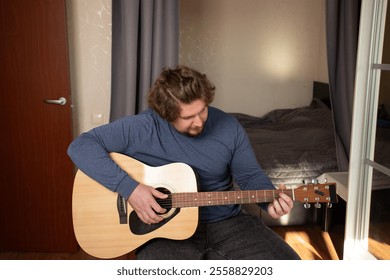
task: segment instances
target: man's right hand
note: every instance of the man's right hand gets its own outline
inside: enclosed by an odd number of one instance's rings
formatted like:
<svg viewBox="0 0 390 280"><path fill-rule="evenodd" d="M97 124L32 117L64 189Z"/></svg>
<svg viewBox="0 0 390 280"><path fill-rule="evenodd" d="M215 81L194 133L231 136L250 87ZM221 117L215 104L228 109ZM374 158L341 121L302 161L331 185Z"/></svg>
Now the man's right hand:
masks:
<svg viewBox="0 0 390 280"><path fill-rule="evenodd" d="M157 203L155 198L165 199L169 196L160 192L154 188L150 186L139 184L135 189L128 199L128 202L141 220L147 224L160 223L164 218L157 214L158 213L162 214L166 212L166 209L163 208Z"/></svg>

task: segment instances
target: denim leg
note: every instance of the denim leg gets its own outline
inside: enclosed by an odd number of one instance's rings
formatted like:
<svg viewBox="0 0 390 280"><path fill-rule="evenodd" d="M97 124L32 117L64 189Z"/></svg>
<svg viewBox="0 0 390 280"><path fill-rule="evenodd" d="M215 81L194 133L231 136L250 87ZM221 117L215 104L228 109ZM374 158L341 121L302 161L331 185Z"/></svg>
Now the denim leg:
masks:
<svg viewBox="0 0 390 280"><path fill-rule="evenodd" d="M260 218L247 214L242 213L232 218L219 222L208 224L206 226L208 238L208 247L209 257L229 259L233 259L280 260L295 260L300 259L299 255L278 235L265 225Z"/></svg>
<svg viewBox="0 0 390 280"><path fill-rule="evenodd" d="M136 255L137 259L142 260L198 260L202 259L206 251L207 240L204 225L199 225L196 231L192 237L188 239L184 240L172 240L160 238L154 239L150 241L141 247L137 250Z"/></svg>
<svg viewBox="0 0 390 280"><path fill-rule="evenodd" d="M295 260L300 259L296 253L284 240L265 225L260 218L248 214L240 213L239 215L223 221L207 224L200 224L192 237L186 240L179 240L157 239L151 240L137 251L137 259L144 260L160 260L164 259L169 260L197 260L201 259L218 260L237 260L241 259L266 260Z"/></svg>

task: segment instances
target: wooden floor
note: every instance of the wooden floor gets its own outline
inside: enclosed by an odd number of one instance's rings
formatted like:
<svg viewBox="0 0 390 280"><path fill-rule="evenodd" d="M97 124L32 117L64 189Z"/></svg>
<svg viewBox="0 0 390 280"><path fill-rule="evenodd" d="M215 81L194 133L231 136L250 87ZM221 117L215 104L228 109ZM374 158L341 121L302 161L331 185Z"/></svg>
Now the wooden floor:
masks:
<svg viewBox="0 0 390 280"><path fill-rule="evenodd" d="M335 227L329 232L322 231L321 227L316 225L311 226L289 226L273 227L273 230L281 236L299 255L304 260L338 260L342 259L343 240L344 235L342 227Z"/></svg>
<svg viewBox="0 0 390 280"><path fill-rule="evenodd" d="M307 260L336 260L341 259L342 253L342 245L343 241L342 230L336 228L330 233L323 232L319 226L313 225L314 226L276 227L272 228L276 232L289 243L292 248L295 249L302 259ZM67 253L50 253L28 252L0 252L0 259L17 260L94 260L95 258L81 250L78 252L73 254ZM130 253L117 259L134 259L134 254Z"/></svg>

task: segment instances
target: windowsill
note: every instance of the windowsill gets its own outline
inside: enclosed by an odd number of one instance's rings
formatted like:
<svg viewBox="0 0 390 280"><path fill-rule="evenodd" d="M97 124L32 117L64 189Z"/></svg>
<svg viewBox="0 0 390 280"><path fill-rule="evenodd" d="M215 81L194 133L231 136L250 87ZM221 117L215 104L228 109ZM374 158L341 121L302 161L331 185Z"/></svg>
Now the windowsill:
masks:
<svg viewBox="0 0 390 280"><path fill-rule="evenodd" d="M347 201L348 197L348 172L328 172L330 173L325 173L320 176L317 178L319 182L319 183L330 182L335 182L336 184L336 191L339 196L345 201Z"/></svg>

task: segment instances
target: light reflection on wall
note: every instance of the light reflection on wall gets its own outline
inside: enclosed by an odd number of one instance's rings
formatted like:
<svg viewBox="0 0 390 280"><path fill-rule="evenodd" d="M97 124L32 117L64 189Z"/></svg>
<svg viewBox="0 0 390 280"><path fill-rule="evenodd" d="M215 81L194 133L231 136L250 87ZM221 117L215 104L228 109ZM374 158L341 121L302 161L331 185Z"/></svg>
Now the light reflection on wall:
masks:
<svg viewBox="0 0 390 280"><path fill-rule="evenodd" d="M271 43L264 47L261 55L259 55L258 67L259 67L261 72L267 73L268 77L278 80L288 80L293 79L295 74L296 76L299 69L298 61L296 59L296 55L291 51L291 47L287 44L273 44Z"/></svg>
<svg viewBox="0 0 390 280"><path fill-rule="evenodd" d="M296 0L292 1L244 0L240 1L230 0L181 0L180 23L180 63L187 64L207 73L217 86L217 94L214 105L229 112L242 112L258 116L262 115L274 109L283 108L293 108L307 105L311 102L312 94L312 85L314 80L327 82L326 54L324 17L325 11L325 0Z"/></svg>

